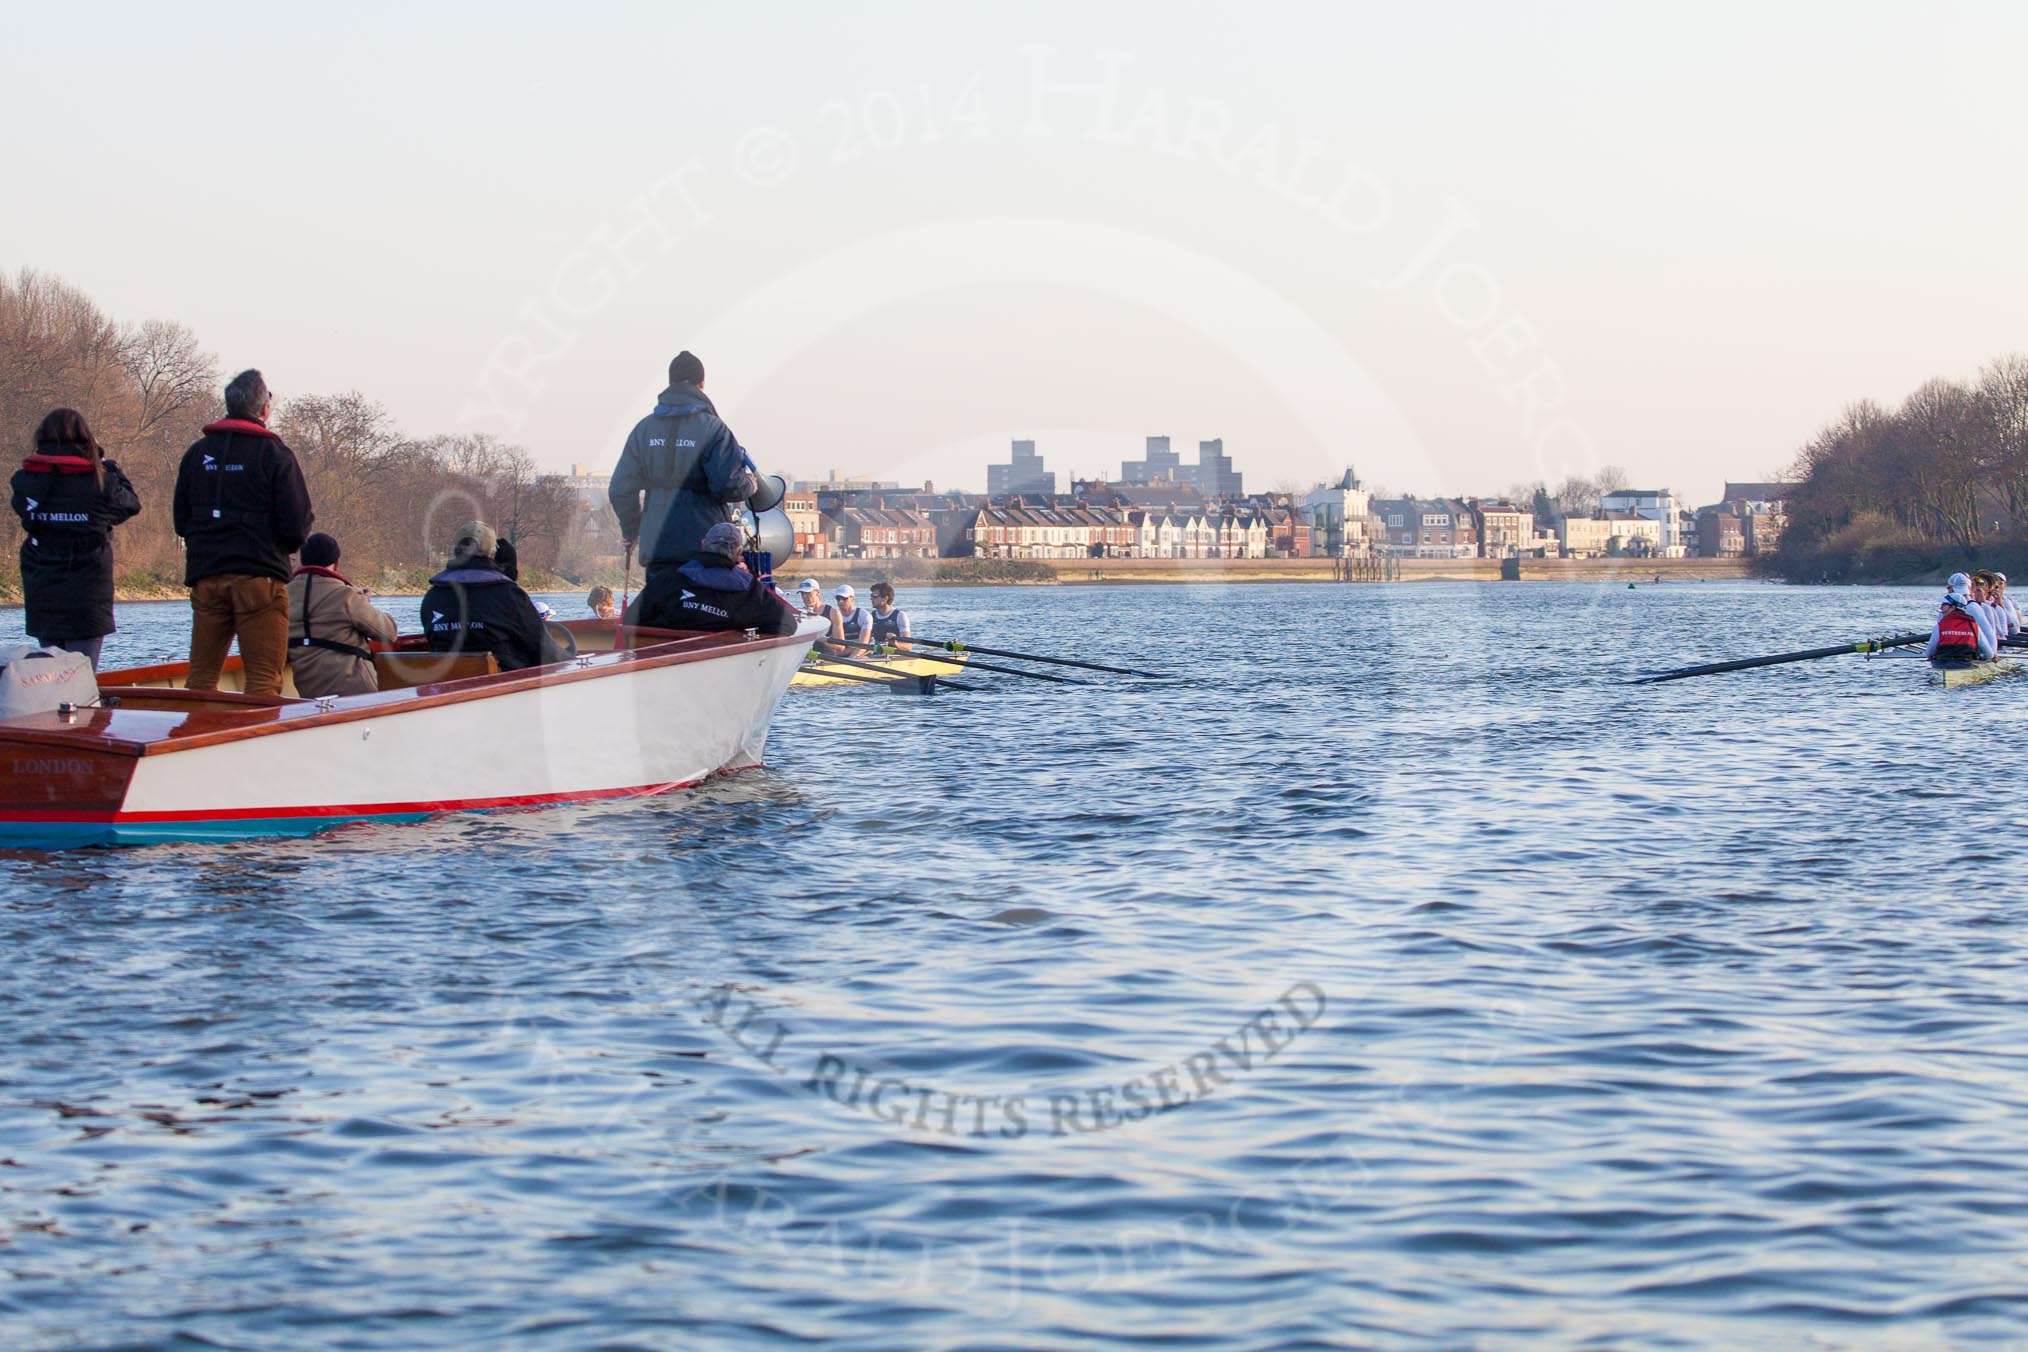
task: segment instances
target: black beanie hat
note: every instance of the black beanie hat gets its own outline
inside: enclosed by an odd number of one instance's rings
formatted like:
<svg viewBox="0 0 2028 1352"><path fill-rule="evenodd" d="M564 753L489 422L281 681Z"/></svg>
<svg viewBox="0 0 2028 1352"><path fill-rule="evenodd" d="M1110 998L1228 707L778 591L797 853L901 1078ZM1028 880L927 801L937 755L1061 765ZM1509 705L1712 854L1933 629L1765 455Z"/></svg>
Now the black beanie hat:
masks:
<svg viewBox="0 0 2028 1352"><path fill-rule="evenodd" d="M330 568L336 566L341 554L340 545L336 539L328 533L318 532L310 535L302 544L299 555L301 563L306 566Z"/></svg>
<svg viewBox="0 0 2028 1352"><path fill-rule="evenodd" d="M493 559L502 573L511 580L518 580L518 555L511 540L502 537L498 540Z"/></svg>
<svg viewBox="0 0 2028 1352"><path fill-rule="evenodd" d="M683 350L670 363L668 372L670 384L700 384L705 378L704 367L700 360L688 350Z"/></svg>

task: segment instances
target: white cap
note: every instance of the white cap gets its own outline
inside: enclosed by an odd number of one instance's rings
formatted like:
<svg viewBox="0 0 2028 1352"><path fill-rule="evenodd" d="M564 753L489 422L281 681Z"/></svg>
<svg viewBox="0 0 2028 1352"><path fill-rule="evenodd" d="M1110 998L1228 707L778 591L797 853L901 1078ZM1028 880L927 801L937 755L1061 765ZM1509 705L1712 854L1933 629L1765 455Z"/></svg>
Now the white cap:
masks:
<svg viewBox="0 0 2028 1352"><path fill-rule="evenodd" d="M834 596L842 598L854 598L856 594L852 586L848 584L841 584L836 590Z"/></svg>
<svg viewBox="0 0 2028 1352"><path fill-rule="evenodd" d="M797 592L821 592L820 584L813 578L806 578L798 585Z"/></svg>

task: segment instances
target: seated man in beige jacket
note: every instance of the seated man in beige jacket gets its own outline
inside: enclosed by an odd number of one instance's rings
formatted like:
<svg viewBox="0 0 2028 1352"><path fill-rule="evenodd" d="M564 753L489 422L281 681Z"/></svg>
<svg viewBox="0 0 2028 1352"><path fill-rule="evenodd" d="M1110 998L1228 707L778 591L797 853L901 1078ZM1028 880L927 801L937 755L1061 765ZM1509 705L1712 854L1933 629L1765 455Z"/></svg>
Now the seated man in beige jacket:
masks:
<svg viewBox="0 0 2028 1352"><path fill-rule="evenodd" d="M373 641L392 642L399 629L395 618L373 607L367 589L355 586L335 570L341 549L334 537L321 532L310 535L300 549L300 565L287 583L289 630L288 658L298 694L306 698L374 692L378 688L374 660L367 645Z"/></svg>

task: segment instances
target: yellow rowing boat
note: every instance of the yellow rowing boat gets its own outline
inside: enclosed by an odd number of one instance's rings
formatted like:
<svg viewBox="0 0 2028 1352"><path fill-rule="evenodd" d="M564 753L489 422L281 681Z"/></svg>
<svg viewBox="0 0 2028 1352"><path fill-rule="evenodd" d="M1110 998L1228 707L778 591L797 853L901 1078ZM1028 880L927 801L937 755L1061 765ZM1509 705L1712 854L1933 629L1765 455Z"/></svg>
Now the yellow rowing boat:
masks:
<svg viewBox="0 0 2028 1352"><path fill-rule="evenodd" d="M903 655L892 656L854 653L850 659L854 665L848 666L826 662L821 654L813 652L791 681L791 688L865 686L884 677L948 676L960 674L968 654L963 651L939 653L937 658Z"/></svg>
<svg viewBox="0 0 2028 1352"><path fill-rule="evenodd" d="M1970 685L1981 684L2011 673L2022 665L2011 657L1985 660L1960 660L1932 661L1933 681L1947 689Z"/></svg>

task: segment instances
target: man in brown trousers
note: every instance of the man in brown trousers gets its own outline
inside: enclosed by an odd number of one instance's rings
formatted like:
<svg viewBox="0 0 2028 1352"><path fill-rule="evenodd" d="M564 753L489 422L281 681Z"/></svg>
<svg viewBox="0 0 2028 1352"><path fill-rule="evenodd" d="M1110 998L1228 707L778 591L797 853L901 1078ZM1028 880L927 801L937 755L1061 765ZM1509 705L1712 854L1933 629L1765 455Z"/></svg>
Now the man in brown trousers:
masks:
<svg viewBox="0 0 2028 1352"><path fill-rule="evenodd" d="M302 471L292 451L266 426L273 398L260 371L250 369L233 378L225 390L227 417L206 426L182 459L174 492L172 523L186 544L186 581L192 592L193 622L188 689L215 690L232 641L238 637L248 694L280 694L289 635L286 583L290 573L289 556L302 546L314 518Z"/></svg>

